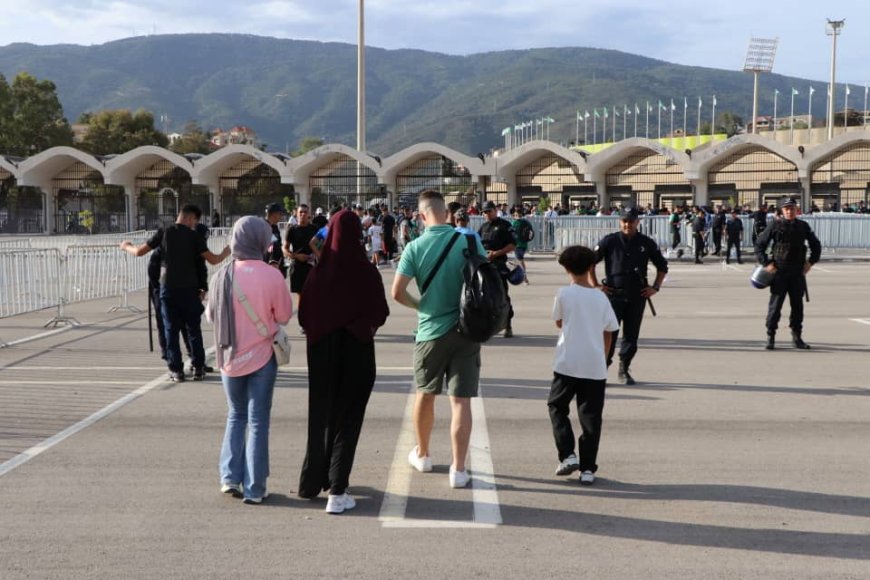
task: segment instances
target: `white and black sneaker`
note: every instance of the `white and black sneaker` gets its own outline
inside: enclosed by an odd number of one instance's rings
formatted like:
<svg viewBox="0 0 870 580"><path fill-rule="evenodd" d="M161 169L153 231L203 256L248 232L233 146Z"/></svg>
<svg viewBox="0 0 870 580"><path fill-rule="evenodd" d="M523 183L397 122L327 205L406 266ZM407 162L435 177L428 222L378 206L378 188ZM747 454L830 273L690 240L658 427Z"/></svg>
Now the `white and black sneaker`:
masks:
<svg viewBox="0 0 870 580"><path fill-rule="evenodd" d="M569 475L579 469L579 462L577 456L573 453L560 462L556 469L555 474L558 476L564 476Z"/></svg>
<svg viewBox="0 0 870 580"><path fill-rule="evenodd" d="M221 493L229 495L235 498L240 499L243 497L243 493L241 484L223 483L221 487Z"/></svg>
<svg viewBox="0 0 870 580"><path fill-rule="evenodd" d="M579 480L580 484L588 486L594 484L595 480L595 474L590 470L586 470L581 473Z"/></svg>

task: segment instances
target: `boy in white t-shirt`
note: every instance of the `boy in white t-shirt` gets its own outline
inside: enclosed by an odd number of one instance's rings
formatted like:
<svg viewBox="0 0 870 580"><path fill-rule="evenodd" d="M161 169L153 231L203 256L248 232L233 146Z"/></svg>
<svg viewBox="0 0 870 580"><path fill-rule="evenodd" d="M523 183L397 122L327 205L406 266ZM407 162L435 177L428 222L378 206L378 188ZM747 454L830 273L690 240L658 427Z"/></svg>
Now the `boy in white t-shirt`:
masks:
<svg viewBox="0 0 870 580"><path fill-rule="evenodd" d="M572 282L557 293L553 308L553 318L560 331L553 364L554 376L548 400L549 412L559 459L556 475L568 475L580 469L580 483L587 486L595 482L596 462L600 438L607 372L606 358L613 332L620 327L607 296L592 284L590 273L597 263L596 252L581 246L572 246L565 249L558 258L559 264L565 268ZM576 455L574 435L569 415L571 402L575 397L582 432Z"/></svg>
<svg viewBox="0 0 870 580"><path fill-rule="evenodd" d="M382 227L379 221L374 221L367 231L368 236L371 249L371 261L375 266L379 266L382 252Z"/></svg>

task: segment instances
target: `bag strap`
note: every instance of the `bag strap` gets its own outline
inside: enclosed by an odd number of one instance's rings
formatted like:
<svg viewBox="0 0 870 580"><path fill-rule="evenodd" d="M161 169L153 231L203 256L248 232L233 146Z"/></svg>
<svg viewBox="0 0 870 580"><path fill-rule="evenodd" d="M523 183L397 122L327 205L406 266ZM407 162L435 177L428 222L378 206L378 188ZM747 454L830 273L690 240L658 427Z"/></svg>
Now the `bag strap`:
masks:
<svg viewBox="0 0 870 580"><path fill-rule="evenodd" d="M459 232L454 232L452 237L439 257L435 265L430 273L427 277L420 289L421 295L425 293L456 241L461 235Z"/></svg>
<svg viewBox="0 0 870 580"><path fill-rule="evenodd" d="M250 319L255 324L260 335L265 338L271 336L265 325L260 319L249 302L246 296L237 283L234 276L232 281L233 287L233 291L235 296L243 307Z"/></svg>

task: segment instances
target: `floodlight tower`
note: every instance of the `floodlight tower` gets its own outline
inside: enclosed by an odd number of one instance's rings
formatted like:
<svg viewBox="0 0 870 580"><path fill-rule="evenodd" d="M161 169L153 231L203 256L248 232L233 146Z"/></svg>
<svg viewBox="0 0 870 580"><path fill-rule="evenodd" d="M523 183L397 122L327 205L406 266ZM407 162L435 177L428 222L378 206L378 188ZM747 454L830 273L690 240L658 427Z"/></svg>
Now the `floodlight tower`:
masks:
<svg viewBox="0 0 870 580"><path fill-rule="evenodd" d="M759 78L760 73L768 73L772 71L778 43L778 38L768 39L751 37L748 50L744 66L744 72L752 72L754 76L753 109L752 116L752 133L756 135L757 131Z"/></svg>
<svg viewBox="0 0 870 580"><path fill-rule="evenodd" d="M836 54L837 38L845 23L845 19L841 20L836 20L827 19L826 34L832 37L831 73L828 93L829 97L828 109L827 113L828 119L827 128L828 126L827 137L828 140L833 139L834 132L835 86L836 64ZM844 110L844 118L847 113Z"/></svg>

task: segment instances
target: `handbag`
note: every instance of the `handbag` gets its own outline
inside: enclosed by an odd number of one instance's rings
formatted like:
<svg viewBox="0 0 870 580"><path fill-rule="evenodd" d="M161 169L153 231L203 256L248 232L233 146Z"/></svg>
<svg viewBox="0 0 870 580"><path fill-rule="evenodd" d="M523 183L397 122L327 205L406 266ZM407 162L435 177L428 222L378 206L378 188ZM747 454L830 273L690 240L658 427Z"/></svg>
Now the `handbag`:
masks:
<svg viewBox="0 0 870 580"><path fill-rule="evenodd" d="M279 325L276 334L271 337L273 350L277 365L282 366L290 363L291 345L290 339L283 326ZM243 307L251 320L257 328L259 334L264 338L270 336L265 324L259 318L253 308L248 302L247 297L237 284L235 278L232 279L233 291L235 296Z"/></svg>

